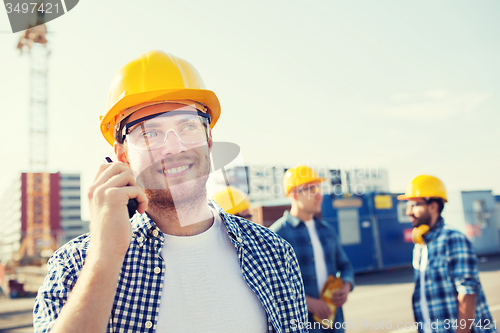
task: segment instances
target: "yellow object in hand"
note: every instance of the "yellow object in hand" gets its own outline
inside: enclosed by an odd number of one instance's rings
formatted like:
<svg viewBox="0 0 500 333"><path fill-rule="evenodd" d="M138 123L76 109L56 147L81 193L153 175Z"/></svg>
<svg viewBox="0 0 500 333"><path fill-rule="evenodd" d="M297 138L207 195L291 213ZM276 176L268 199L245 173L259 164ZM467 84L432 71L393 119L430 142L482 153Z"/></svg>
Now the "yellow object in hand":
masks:
<svg viewBox="0 0 500 333"><path fill-rule="evenodd" d="M330 308L331 314L327 321L323 320L323 321L315 315L312 317L315 321L320 323L324 328L328 328L333 329L334 324L334 320L337 308L335 304L333 303L332 298L334 293L342 288L343 282L341 278L334 277L329 275L321 291L320 295L320 299L324 301L328 306Z"/></svg>

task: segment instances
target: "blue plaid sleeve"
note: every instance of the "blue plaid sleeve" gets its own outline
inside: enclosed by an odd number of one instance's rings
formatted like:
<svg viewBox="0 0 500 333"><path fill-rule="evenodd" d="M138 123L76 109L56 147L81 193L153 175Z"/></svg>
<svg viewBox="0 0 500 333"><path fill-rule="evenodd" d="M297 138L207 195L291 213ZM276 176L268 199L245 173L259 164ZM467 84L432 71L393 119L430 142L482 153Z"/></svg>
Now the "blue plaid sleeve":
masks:
<svg viewBox="0 0 500 333"><path fill-rule="evenodd" d="M291 278L291 282L295 289L298 305L299 309L296 309L297 319L302 323L307 323L307 308L304 288L299 264L295 253L292 247L289 244L286 255L286 261L289 265L291 271L289 275Z"/></svg>
<svg viewBox="0 0 500 333"><path fill-rule="evenodd" d="M61 311L62 308L68 299L71 291L76 283L77 277L77 262L80 256L73 253L72 256L68 255L68 251L71 251L71 242L66 246L61 248L52 256L48 262L48 273L39 289L34 303L33 320L34 332L37 333L49 332L54 324Z"/></svg>
<svg viewBox="0 0 500 333"><path fill-rule="evenodd" d="M451 279L458 293L463 294L477 294L479 290L479 277L477 265L477 258L475 254L471 243L461 232L451 232L447 239L449 252L448 257L448 267Z"/></svg>

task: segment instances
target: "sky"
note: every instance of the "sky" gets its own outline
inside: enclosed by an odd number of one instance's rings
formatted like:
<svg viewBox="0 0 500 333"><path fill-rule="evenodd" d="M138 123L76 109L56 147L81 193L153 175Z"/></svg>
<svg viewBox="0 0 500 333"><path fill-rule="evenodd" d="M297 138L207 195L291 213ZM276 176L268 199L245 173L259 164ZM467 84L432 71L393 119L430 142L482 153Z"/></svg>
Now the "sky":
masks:
<svg viewBox="0 0 500 333"><path fill-rule="evenodd" d="M127 62L145 52L155 49L166 51L191 62L201 74L207 87L216 93L221 103L221 118L212 132L215 141L233 142L241 146L241 159L247 164L283 165L290 166L301 164L347 168L372 167L387 169L390 191L403 192L410 180L418 174L430 174L441 178L449 191L468 190L491 190L500 195L500 97L500 2L494 0L472 1L354 1L350 0L282 1L186 1L81 0L73 10L47 24L50 53L48 81L49 97L48 172L81 172L83 217L87 216L85 195L103 158L114 153L99 132L99 116L106 112L109 86L116 71ZM15 49L20 36L11 32L6 11L0 11L0 108L2 119L0 138L0 186L4 187L20 172L28 172L29 57Z"/></svg>

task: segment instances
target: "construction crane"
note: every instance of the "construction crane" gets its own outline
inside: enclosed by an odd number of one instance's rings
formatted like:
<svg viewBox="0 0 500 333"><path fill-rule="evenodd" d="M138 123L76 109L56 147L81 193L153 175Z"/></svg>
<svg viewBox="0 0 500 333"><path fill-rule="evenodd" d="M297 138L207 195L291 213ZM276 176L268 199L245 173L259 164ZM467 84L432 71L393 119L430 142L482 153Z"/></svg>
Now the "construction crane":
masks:
<svg viewBox="0 0 500 333"><path fill-rule="evenodd" d="M29 166L31 172L45 172L47 167L47 82L48 60L49 52L47 46L47 41L46 37L47 31L45 24L41 24L32 28L27 29L20 39L17 47L21 53L29 53L30 57L30 98L29 127L30 134L29 149Z"/></svg>
<svg viewBox="0 0 500 333"><path fill-rule="evenodd" d="M40 24L26 30L21 37L17 46L21 53L29 53L30 59L30 97L29 120L29 172L26 176L26 224L23 233L22 243L18 255L18 259L46 257L58 248L55 237L52 233L50 219L50 176L47 172L47 101L48 83L47 76L49 51L47 47L47 30L45 24Z"/></svg>

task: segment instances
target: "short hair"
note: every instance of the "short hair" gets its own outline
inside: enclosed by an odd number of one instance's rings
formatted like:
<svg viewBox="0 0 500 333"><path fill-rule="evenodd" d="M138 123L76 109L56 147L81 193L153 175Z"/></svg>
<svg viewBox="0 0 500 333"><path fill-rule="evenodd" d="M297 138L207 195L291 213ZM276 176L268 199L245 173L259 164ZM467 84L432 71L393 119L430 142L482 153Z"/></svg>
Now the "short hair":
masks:
<svg viewBox="0 0 500 333"><path fill-rule="evenodd" d="M438 212L440 216L444 208L444 200L440 198L433 198L426 200L426 202L429 205L434 202L436 202L438 206Z"/></svg>

